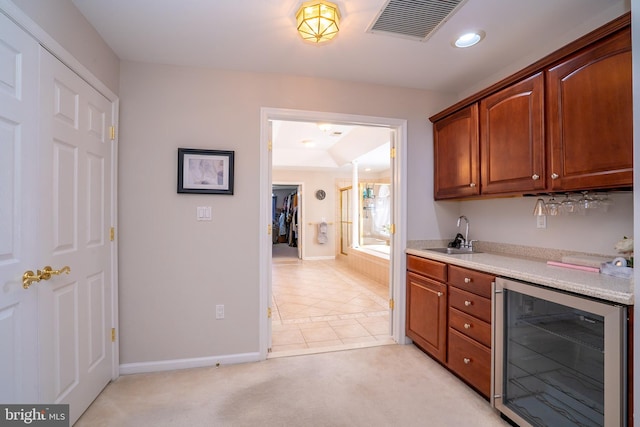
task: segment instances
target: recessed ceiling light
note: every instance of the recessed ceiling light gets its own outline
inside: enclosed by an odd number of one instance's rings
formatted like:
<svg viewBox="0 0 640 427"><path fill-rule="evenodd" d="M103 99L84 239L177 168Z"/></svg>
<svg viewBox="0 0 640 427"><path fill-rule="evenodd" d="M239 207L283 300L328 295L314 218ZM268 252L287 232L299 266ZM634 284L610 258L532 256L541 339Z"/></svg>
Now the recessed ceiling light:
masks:
<svg viewBox="0 0 640 427"><path fill-rule="evenodd" d="M463 48L470 47L480 42L485 36L484 31L475 31L473 32L469 32L462 35L457 38L453 43L454 47Z"/></svg>
<svg viewBox="0 0 640 427"><path fill-rule="evenodd" d="M316 145L314 141L315 140L309 139L306 139L301 141L301 143L306 147L314 147Z"/></svg>
<svg viewBox="0 0 640 427"><path fill-rule="evenodd" d="M327 123L318 123L318 128L323 131L326 132L330 130L331 130L332 126L331 124Z"/></svg>

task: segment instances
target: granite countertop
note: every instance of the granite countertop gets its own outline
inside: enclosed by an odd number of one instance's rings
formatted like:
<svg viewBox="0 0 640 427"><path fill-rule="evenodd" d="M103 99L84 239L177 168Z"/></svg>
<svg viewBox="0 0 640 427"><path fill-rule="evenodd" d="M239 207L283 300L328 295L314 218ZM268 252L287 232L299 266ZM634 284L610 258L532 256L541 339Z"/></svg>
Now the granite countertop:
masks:
<svg viewBox="0 0 640 427"><path fill-rule="evenodd" d="M406 253L480 271L536 284L625 305L634 305L633 283L632 279L625 279L594 272L589 272L547 265L546 258L527 257L521 254L513 255L501 252L492 252L481 247L482 252L469 254L451 255L431 251L424 249L431 247L442 247L442 244L423 242L409 242Z"/></svg>

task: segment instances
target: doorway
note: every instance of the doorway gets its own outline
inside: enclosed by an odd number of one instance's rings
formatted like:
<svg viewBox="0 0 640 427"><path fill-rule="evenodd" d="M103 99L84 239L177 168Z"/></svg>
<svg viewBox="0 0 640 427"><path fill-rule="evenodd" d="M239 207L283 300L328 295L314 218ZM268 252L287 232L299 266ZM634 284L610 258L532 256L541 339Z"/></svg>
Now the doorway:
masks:
<svg viewBox="0 0 640 427"><path fill-rule="evenodd" d="M303 259L303 249L304 239L302 235L304 228L302 225L302 183L273 183L272 186L272 260L280 262L289 262Z"/></svg>
<svg viewBox="0 0 640 427"><path fill-rule="evenodd" d="M389 245L401 252L406 245L405 225L406 221L405 208L406 202L403 197L406 193L405 174L406 121L404 120L326 113L272 109L262 108L262 128L261 139L263 143L261 153L261 168L264 185L261 191L261 199L264 209L261 216L270 224L272 220L271 206L272 154L270 150L272 121L281 120L335 123L346 125L354 125L385 128L392 134L394 153L392 160L390 183L397 196L391 212L394 220L395 233L389 238ZM389 285L385 302L386 308L395 305L395 309L387 309L389 315L391 336L394 342L404 343L404 291L401 286L404 267L404 257L392 254L390 261L391 268L388 277ZM271 234L268 238L264 238L260 253L261 269L261 306L267 313L271 312L272 279ZM270 316L265 319L261 318L261 354L265 359L271 344L272 324ZM337 208L328 221L330 227L340 227ZM316 228L316 221L304 222L304 227ZM331 258L335 258L341 248L336 244ZM334 198L339 199L338 190L340 185L335 185ZM333 235L340 235L332 231ZM315 187L311 192L316 192Z"/></svg>

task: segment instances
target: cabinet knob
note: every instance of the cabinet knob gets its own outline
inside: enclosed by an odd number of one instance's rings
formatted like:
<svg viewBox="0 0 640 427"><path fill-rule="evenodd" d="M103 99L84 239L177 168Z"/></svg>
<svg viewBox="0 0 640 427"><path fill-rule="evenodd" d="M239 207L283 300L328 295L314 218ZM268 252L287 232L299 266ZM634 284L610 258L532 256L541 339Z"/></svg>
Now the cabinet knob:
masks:
<svg viewBox="0 0 640 427"><path fill-rule="evenodd" d="M559 175L555 173L552 173L551 176L551 178L555 180L555 179L559 178Z"/></svg>
<svg viewBox="0 0 640 427"><path fill-rule="evenodd" d="M468 185L472 188L475 188L476 184L472 182L473 183L471 183Z"/></svg>
<svg viewBox="0 0 640 427"><path fill-rule="evenodd" d="M472 279L467 277L464 278L464 283L468 283L467 284L472 282Z"/></svg>
<svg viewBox="0 0 640 427"><path fill-rule="evenodd" d="M537 174L533 174L535 175L532 175L532 179L535 180L537 180L541 177Z"/></svg>
<svg viewBox="0 0 640 427"><path fill-rule="evenodd" d="M468 365L469 364L471 363L471 359L469 358L463 358L463 362Z"/></svg>
<svg viewBox="0 0 640 427"><path fill-rule="evenodd" d="M437 296L440 297L444 294L441 292L437 292Z"/></svg>
<svg viewBox="0 0 640 427"><path fill-rule="evenodd" d="M465 323L464 326L465 329L469 329L471 328L471 324L467 323Z"/></svg>
<svg viewBox="0 0 640 427"><path fill-rule="evenodd" d="M466 300L465 299L464 305L466 306L470 306L472 305L472 301Z"/></svg>

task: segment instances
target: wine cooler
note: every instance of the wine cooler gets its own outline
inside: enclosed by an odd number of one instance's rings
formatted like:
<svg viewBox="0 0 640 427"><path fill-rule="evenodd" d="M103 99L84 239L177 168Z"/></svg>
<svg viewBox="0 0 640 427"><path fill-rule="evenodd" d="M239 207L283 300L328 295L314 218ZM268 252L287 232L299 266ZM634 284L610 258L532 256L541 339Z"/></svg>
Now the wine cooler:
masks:
<svg viewBox="0 0 640 427"><path fill-rule="evenodd" d="M626 307L517 281L497 278L495 288L494 309L495 323L493 365L494 374L492 400L493 405L508 418L520 426L598 426L617 427L626 425Z"/></svg>

